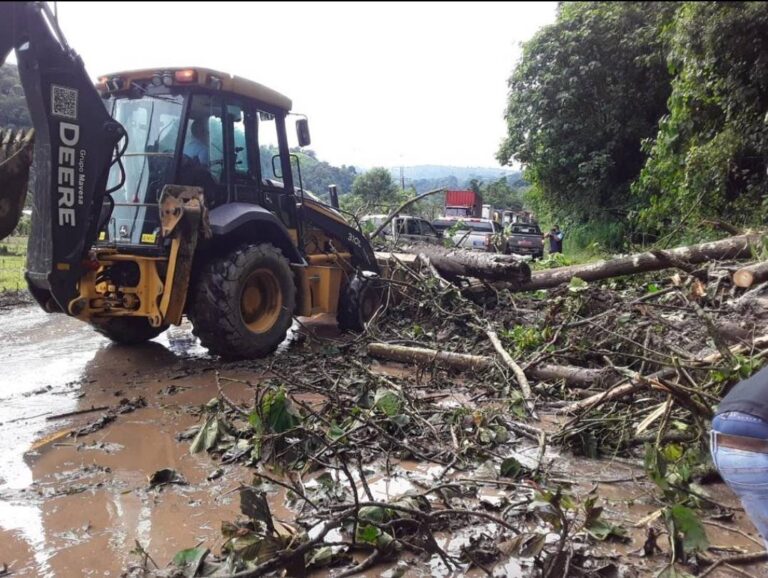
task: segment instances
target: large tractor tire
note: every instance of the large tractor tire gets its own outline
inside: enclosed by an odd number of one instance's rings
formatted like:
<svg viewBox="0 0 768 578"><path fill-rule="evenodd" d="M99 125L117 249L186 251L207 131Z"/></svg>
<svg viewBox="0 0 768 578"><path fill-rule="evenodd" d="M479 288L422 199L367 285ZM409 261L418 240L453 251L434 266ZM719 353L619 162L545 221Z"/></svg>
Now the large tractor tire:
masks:
<svg viewBox="0 0 768 578"><path fill-rule="evenodd" d="M254 358L263 357L272 353L285 338L292 321L295 304L296 287L289 262L277 248L270 244L265 244L243 246L222 257L214 258L205 264L192 293L188 315L193 325L193 332L200 338L202 345L214 353L227 358Z"/></svg>
<svg viewBox="0 0 768 578"><path fill-rule="evenodd" d="M340 330L344 331L363 332L367 324L381 305L383 293L380 280L373 278L367 278L355 275L351 281L342 286L337 313L337 323Z"/></svg>
<svg viewBox="0 0 768 578"><path fill-rule="evenodd" d="M114 342L125 345L135 345L143 343L156 337L168 329L169 325L165 325L158 327L152 327L149 323L148 319L144 317L114 317L96 322L92 322L94 329Z"/></svg>

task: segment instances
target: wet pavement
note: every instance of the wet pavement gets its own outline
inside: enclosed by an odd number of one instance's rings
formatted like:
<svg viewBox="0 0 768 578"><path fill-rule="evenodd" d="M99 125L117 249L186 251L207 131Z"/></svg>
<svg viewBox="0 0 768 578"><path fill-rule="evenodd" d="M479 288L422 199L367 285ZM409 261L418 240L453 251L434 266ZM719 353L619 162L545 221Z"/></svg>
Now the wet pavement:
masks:
<svg viewBox="0 0 768 578"><path fill-rule="evenodd" d="M199 423L200 408L217 395L213 371L219 364L207 355L187 327L174 328L143 346L128 348L116 346L79 321L60 315L47 315L34 306L0 311L1 366L0 413L3 435L0 445L0 569L5 563L15 576L46 577L91 576L120 576L135 557L131 552L139 544L163 568L178 551L201 543L218 553L221 543L221 523L239 518L238 486L253 481L253 471L235 464L221 464L205 453L189 454L189 441L177 441L177 434ZM597 489L611 518L629 528L633 540L628 546L605 545L605 554L619 556L641 576L654 574L660 567L632 553L644 544L644 528L633 525L659 508L649 482L632 482L633 476L644 478L641 469L604 461L567 458L552 451L546 459L554 464L552 475L574 483L581 492ZM406 463L394 464L391 476L373 475L368 479L376 498L391 499L408 490L436 483L443 467ZM145 398L147 405L121 416L101 430L77 439L68 433L97 419L103 411L51 419L64 413L105 406L116 407L122 399ZM754 530L739 510L730 532L709 524L706 528L712 544L735 551L757 551ZM226 368L226 393L233 401L252 403L253 391L246 382L256 383L261 375L234 365ZM497 529L491 524L437 537L440 545L455 553L477 531L492 533ZM175 469L188 484L149 488L149 476L163 468ZM453 576L434 558L432 563L409 566L404 576ZM491 486L482 488L480 503L492 508L505 499L504 487ZM499 576L526 576L526 570L515 560L504 560L493 572ZM269 495L274 515L290 520L284 490ZM707 487L715 501L736 507L734 497L721 485ZM522 463L535 461L537 449L530 446L516 456ZM331 324L320 322L312 330L333 335ZM764 568L749 567L752 576L768 576ZM392 374L403 373L402 367L377 367ZM455 480L472 473L455 473L445 479ZM382 569L375 569L362 576L382 576ZM730 576L726 569L710 576ZM221 467L222 476L208 480ZM484 575L478 569L466 575Z"/></svg>

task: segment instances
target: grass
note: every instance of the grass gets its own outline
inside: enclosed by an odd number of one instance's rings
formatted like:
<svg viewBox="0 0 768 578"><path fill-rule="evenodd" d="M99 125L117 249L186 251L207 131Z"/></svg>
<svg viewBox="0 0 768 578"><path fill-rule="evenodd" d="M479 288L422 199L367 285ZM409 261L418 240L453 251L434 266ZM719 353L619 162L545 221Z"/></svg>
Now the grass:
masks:
<svg viewBox="0 0 768 578"><path fill-rule="evenodd" d="M26 288L26 282L24 278L24 273L26 261L26 238L22 237L10 237L0 244L0 292L9 291L18 291Z"/></svg>

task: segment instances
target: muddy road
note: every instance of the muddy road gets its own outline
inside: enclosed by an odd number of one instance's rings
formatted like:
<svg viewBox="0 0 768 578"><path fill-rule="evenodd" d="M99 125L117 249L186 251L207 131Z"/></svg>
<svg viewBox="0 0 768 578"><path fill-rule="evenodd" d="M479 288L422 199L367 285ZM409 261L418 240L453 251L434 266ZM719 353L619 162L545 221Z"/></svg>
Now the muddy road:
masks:
<svg viewBox="0 0 768 578"><path fill-rule="evenodd" d="M0 444L0 571L5 564L14 576L47 577L90 576L120 576L136 558L137 544L162 568L180 551L202 543L217 554L222 544L221 524L239 518L238 487L253 482L253 470L234 463L222 463L204 452L191 455L188 441L179 435L201 422L201 407L217 396L214 369L227 376L226 393L232 401L252 403L254 387L269 368L266 360L261 373L257 365L222 364L199 346L187 327L174 328L143 347L126 348L114 345L78 321L62 316L48 316L32 305L0 310L1 369L0 413L3 435ZM604 546L603 555L618 560L636 576L653 575L661 566L637 555L647 535L637 523L657 509L652 490L641 469L625 463L570 458L547 450L550 474L573 483L584 492L598 490L612 519L630 529L629 544ZM406 491L439 483L443 467L402 462L383 465L372 464L369 484L376 499L388 500ZM730 529L716 523L705 526L711 544L733 553L758 550L755 531L738 508ZM427 561L404 560L406 576L434 576L485 575L478 570L448 572L435 555ZM452 534L436 535L439 544L452 554L467 546L472 536L492 529L493 524L481 524ZM130 409L91 433L73 436L73 432L97 421L104 412L89 409L122 407ZM477 500L490 511L506 499L504 485L490 485L482 489ZM277 487L270 495L271 511L277 519L292 520L284 491ZM527 576L529 571L509 556L492 569L494 576ZM186 483L150 487L149 476L167 467L176 471ZM720 484L708 487L714 501L737 507L731 493ZM307 321L310 331L337 337L332 319ZM383 374L401 376L410 370L380 364L375 369ZM536 461L536 444L520 450L518 459ZM752 576L768 576L760 565L748 568ZM380 576L387 568L368 570L363 576ZM710 576L729 576L728 569L714 571ZM387 575L402 575L401 570L390 568ZM444 404L460 403L447 395Z"/></svg>

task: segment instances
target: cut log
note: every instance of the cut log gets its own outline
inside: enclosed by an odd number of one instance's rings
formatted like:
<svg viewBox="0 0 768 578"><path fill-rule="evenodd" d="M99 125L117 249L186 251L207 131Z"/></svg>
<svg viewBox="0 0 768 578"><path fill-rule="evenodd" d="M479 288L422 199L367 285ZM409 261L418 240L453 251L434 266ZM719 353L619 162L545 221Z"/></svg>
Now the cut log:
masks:
<svg viewBox="0 0 768 578"><path fill-rule="evenodd" d="M733 237L718 241L663 251L648 252L582 265L577 265L535 272L529 282L509 289L520 291L526 291L550 288L570 282L575 276L589 282L619 276L654 271L672 267L681 262L689 264L703 263L708 261L743 258L749 257L752 253L752 249L760 246L763 236L758 234Z"/></svg>
<svg viewBox="0 0 768 578"><path fill-rule="evenodd" d="M558 380L562 379L568 384L585 386L598 385L603 384L610 375L610 371L606 369L596 369L584 368L576 366L568 366L549 364L541 364L527 370L528 375L540 381Z"/></svg>
<svg viewBox="0 0 768 578"><path fill-rule="evenodd" d="M458 277L472 277L488 281L503 281L509 283L513 286L518 286L530 281L531 277L531 271L529 266L526 262L511 256L493 253L477 252L459 249L450 249L434 245L418 245L407 249L426 258L442 276L449 280L454 280Z"/></svg>
<svg viewBox="0 0 768 578"><path fill-rule="evenodd" d="M425 348L419 348L381 343L370 343L368 347L368 355L377 358L404 363L423 364L430 364L434 363L462 370L476 370L487 369L493 366L493 359L489 357L458 353L446 352Z"/></svg>
<svg viewBox="0 0 768 578"><path fill-rule="evenodd" d="M734 283L737 287L748 288L755 284L768 280L768 262L762 262L738 270L734 273L733 278Z"/></svg>
<svg viewBox="0 0 768 578"><path fill-rule="evenodd" d="M495 365L495 361L492 357L439 351L434 349L409 347L382 343L371 343L368 347L368 354L375 358L405 363L424 364L435 364L461 370L478 370L489 369ZM526 369L524 374L529 378L541 381L562 379L567 383L582 385L597 385L603 383L610 374L608 370L549 364L542 364Z"/></svg>

